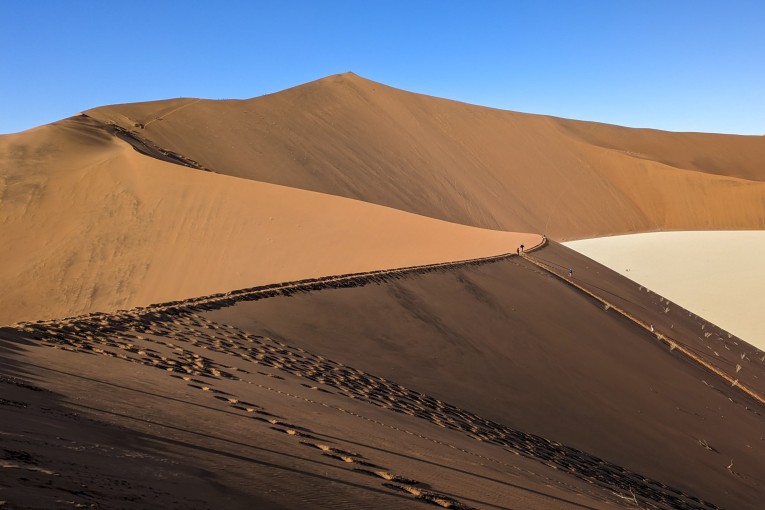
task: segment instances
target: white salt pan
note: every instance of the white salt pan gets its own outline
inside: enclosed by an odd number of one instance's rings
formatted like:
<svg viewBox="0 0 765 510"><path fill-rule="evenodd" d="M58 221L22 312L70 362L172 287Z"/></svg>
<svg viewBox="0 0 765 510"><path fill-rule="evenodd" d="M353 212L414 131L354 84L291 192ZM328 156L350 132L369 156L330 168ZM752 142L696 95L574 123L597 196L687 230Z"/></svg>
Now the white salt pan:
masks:
<svg viewBox="0 0 765 510"><path fill-rule="evenodd" d="M702 231L698 232L662 232L617 236L566 242L566 246L595 260L723 328L760 349L765 351L765 244L765 231Z"/></svg>

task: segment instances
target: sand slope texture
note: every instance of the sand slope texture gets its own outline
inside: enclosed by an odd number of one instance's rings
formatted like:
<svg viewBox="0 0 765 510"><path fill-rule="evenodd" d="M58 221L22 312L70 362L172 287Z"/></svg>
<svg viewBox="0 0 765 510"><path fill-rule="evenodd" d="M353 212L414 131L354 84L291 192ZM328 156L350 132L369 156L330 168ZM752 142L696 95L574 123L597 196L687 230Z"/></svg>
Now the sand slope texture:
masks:
<svg viewBox="0 0 765 510"><path fill-rule="evenodd" d="M492 231L452 224L366 203L196 170L140 154L88 117L79 117L0 139L0 175L2 186L0 269L0 324L133 307L286 280L475 258L510 252L523 243L530 247L540 242L541 236Z"/></svg>
<svg viewBox="0 0 765 510"><path fill-rule="evenodd" d="M758 508L765 485L762 442L765 365L756 349L675 305L666 313L667 300L555 243L522 258L517 256L454 267L295 283L114 314L34 324L0 330L4 423L12 424L5 444L5 498L47 506L58 500L139 509L163 500L180 507L209 508L255 505L262 508L418 508L424 501L448 508L646 508L675 509ZM722 372L738 377L737 386L693 361L683 351L714 363ZM678 342L671 344L617 312L618 307ZM133 473L140 465L157 471L156 481ZM206 481L190 493L186 488L194 475ZM563 267L577 267L572 286ZM96 456L99 471L83 469ZM608 308L581 289L608 300Z"/></svg>
<svg viewBox="0 0 765 510"><path fill-rule="evenodd" d="M243 101L216 101L183 99L97 108L85 113L103 122L114 123L163 148L181 154L216 172L358 199L453 222L503 230L545 233L558 241L655 230L765 229L765 137L676 133L626 128L490 109L401 91L348 73L327 78L278 93Z"/></svg>

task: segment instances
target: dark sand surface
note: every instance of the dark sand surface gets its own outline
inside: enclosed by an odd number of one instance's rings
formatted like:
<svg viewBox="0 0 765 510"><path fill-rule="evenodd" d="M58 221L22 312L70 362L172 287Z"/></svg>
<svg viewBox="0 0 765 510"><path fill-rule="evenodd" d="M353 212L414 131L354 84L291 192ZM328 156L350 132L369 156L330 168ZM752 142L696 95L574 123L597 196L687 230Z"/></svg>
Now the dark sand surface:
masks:
<svg viewBox="0 0 765 510"><path fill-rule="evenodd" d="M234 502L255 501L292 508L368 508L420 506L423 501L459 508L612 508L616 505L650 508L757 508L763 485L762 406L661 345L653 336L526 260L514 257L481 264L353 282L312 292L294 287L254 301L236 301L236 297L73 319L3 330L3 373L58 392L46 398L60 408L79 413L89 428L105 435L107 448L147 451L171 470L194 473L213 484L209 489L199 485L199 500L211 505L223 494ZM587 260L554 243L531 255L549 262L577 263L577 276L633 300L647 319L665 315L651 294L625 287L625 279L601 267L578 265ZM151 490L172 498L189 497L179 475L112 490L71 495L70 501L104 504ZM65 412L18 428L29 447L6 438L4 449L33 454L51 428L66 430L71 426ZM14 392L14 399L29 406L0 405L4 417L38 416L44 404ZM68 463L65 451L53 448L36 466L56 472ZM23 468L4 469L6 487L15 487L28 478ZM36 492L40 502L61 498L55 485ZM106 454L104 472L121 469L119 457ZM684 313L677 319L689 328L704 322ZM752 360L746 370L761 374L764 366ZM76 462L68 465L73 479L78 480Z"/></svg>
<svg viewBox="0 0 765 510"><path fill-rule="evenodd" d="M302 347L438 397L497 422L559 441L705 498L727 508L755 508L764 483L762 405L674 353L647 332L524 261L515 260L384 285L244 303L208 314L211 318ZM731 374L743 353L745 368L738 375L763 394L765 369L757 350L607 269L557 244L534 253L534 257L568 268L574 266L576 279L617 305L669 332ZM736 474L727 469L732 458Z"/></svg>

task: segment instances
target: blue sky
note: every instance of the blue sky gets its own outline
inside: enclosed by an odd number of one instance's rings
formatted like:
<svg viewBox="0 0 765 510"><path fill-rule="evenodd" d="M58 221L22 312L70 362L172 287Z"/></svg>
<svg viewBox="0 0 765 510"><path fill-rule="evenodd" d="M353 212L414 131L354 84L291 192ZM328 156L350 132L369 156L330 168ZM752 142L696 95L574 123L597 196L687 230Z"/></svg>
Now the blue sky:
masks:
<svg viewBox="0 0 765 510"><path fill-rule="evenodd" d="M94 106L177 97L246 98L273 92L346 70L398 88L498 108L665 130L765 134L765 1L656 0L396 1L169 1L1 0L0 15L0 133L15 132L64 118Z"/></svg>

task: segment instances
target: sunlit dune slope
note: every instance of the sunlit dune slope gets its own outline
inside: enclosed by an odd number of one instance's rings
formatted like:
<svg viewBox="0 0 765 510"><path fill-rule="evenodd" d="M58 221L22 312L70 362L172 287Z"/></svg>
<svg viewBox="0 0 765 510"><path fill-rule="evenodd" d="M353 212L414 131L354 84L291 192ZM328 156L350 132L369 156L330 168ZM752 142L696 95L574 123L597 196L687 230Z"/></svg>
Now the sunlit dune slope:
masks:
<svg viewBox="0 0 765 510"><path fill-rule="evenodd" d="M15 135L0 137L0 260L4 261L0 270L0 324L122 308L293 279L481 257L514 251L517 244L536 245L541 236L491 231L452 224L357 201L200 171L146 157L110 134L90 118L77 117Z"/></svg>
<svg viewBox="0 0 765 510"><path fill-rule="evenodd" d="M654 335L525 260L514 257L505 261L366 287L332 290L247 302L205 314L208 318L298 347L409 387L504 425L569 445L725 508L758 509L765 479L762 469L763 446L761 405L717 376L660 343ZM554 244L530 255L558 268L574 267L576 282L686 345L699 355L765 394L765 365L754 348L600 265L559 245Z"/></svg>
<svg viewBox="0 0 765 510"><path fill-rule="evenodd" d="M247 100L218 101L185 99L104 107L86 111L89 116L130 130L160 146L196 161L217 172L363 200L454 222L503 230L543 232L559 240L668 229L765 229L765 137L678 133L634 129L496 110L402 91L349 74L333 76L270 95Z"/></svg>
<svg viewBox="0 0 765 510"><path fill-rule="evenodd" d="M663 229L765 229L765 138L656 132L507 112L413 94L344 74L248 101L175 100L98 108L56 123L0 139L0 325L175 301L169 304L0 328L0 411L10 427L3 467L10 475L9 504L49 506L59 501L143 509L149 500L190 507L339 508L414 508L426 501L450 508L644 508L759 509L765 484L763 426L765 354L711 323L554 241L526 254L433 269L336 278L331 275L487 257L541 244L542 236L567 239ZM233 292L227 291L321 276L328 278Z"/></svg>

